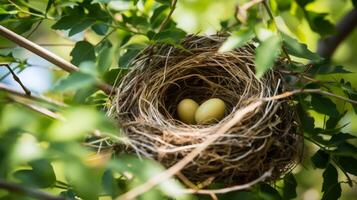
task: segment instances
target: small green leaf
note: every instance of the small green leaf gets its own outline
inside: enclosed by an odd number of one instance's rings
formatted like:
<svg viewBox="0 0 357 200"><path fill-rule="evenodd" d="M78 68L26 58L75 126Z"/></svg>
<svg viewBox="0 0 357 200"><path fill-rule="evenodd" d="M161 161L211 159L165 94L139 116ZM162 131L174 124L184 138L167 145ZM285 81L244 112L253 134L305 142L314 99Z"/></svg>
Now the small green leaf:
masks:
<svg viewBox="0 0 357 200"><path fill-rule="evenodd" d="M94 61L96 57L95 56L94 46L90 43L85 41L80 41L76 43L74 48L73 49L70 54L72 56L72 60L71 62L76 65L78 65L82 62L87 61Z"/></svg>
<svg viewBox="0 0 357 200"><path fill-rule="evenodd" d="M76 72L69 75L69 76L62 79L54 86L54 90L58 91L62 91L64 92L69 91L73 91L93 85L95 82L95 78L92 76L88 74L85 74L81 72Z"/></svg>
<svg viewBox="0 0 357 200"><path fill-rule="evenodd" d="M336 128L336 125L337 127L339 121L344 117L347 112L346 110L345 112L340 115L336 116L330 116L326 123L326 129L332 129Z"/></svg>
<svg viewBox="0 0 357 200"><path fill-rule="evenodd" d="M127 68L129 67L131 63L135 58L141 51L143 47L144 46L133 45L129 45L125 53L119 58L119 67L123 68Z"/></svg>
<svg viewBox="0 0 357 200"><path fill-rule="evenodd" d="M329 116L339 116L339 113L336 107L336 104L331 101L330 99L318 94L311 94L311 104L314 110L317 112L328 115Z"/></svg>
<svg viewBox="0 0 357 200"><path fill-rule="evenodd" d="M333 34L336 32L335 27L331 22L325 19L325 18L327 14L325 13L317 13L309 11L306 11L305 14L311 28L314 32L318 33L323 37Z"/></svg>
<svg viewBox="0 0 357 200"><path fill-rule="evenodd" d="M38 187L41 188L45 188L50 187L55 183L56 179L56 177L53 168L50 163L46 160L40 159L42 160L38 160L32 161L28 164L33 168L30 170L20 170L15 172L13 176L19 179L25 184Z"/></svg>
<svg viewBox="0 0 357 200"><path fill-rule="evenodd" d="M230 51L236 48L238 48L242 46L249 41L254 37L254 32L250 29L246 30L243 30L235 32L230 36L229 36L219 49L218 52L225 52Z"/></svg>
<svg viewBox="0 0 357 200"><path fill-rule="evenodd" d="M280 195L278 191L274 188L267 184L264 183L260 185L260 191L258 195L263 199L266 200L281 200L283 199Z"/></svg>
<svg viewBox="0 0 357 200"><path fill-rule="evenodd" d="M298 57L308 59L312 61L317 61L322 59L319 55L312 52L308 49L306 44L303 44L299 42L295 39L285 34L282 34L283 40L283 44L289 54Z"/></svg>
<svg viewBox="0 0 357 200"><path fill-rule="evenodd" d="M296 179L292 173L288 173L290 174L285 175L284 180L283 197L283 199L288 200L288 199L292 199L296 197L297 197L296 189L297 185Z"/></svg>
<svg viewBox="0 0 357 200"><path fill-rule="evenodd" d="M357 155L357 147L347 142L341 142L341 143L337 145L337 149L336 149L330 152L335 156L342 156L349 157L347 156L355 157L353 156Z"/></svg>
<svg viewBox="0 0 357 200"><path fill-rule="evenodd" d="M110 196L114 198L119 195L119 189L117 185L117 182L113 176L112 171L110 170L106 170L103 175L102 178L102 184L103 190L105 194Z"/></svg>
<svg viewBox="0 0 357 200"><path fill-rule="evenodd" d="M301 6L303 8L308 4L314 1L315 0L296 0L296 1L300 7Z"/></svg>
<svg viewBox="0 0 357 200"><path fill-rule="evenodd" d="M106 45L101 51L98 56L97 67L99 74L103 75L110 67L113 61L114 54L114 50L113 50L112 46L108 45Z"/></svg>
<svg viewBox="0 0 357 200"><path fill-rule="evenodd" d="M311 158L311 160L316 168L320 168L322 169L326 167L329 161L329 154L328 154L322 150L318 150Z"/></svg>
<svg viewBox="0 0 357 200"><path fill-rule="evenodd" d="M301 125L301 126L306 133L313 134L314 130L314 118L309 115L309 113L308 113L304 110L302 105L300 103L297 107L298 114Z"/></svg>
<svg viewBox="0 0 357 200"><path fill-rule="evenodd" d="M329 142L331 146L332 145L339 145L346 142L346 140L352 139L356 139L357 137L353 135L346 133L339 133L334 135L330 138Z"/></svg>
<svg viewBox="0 0 357 200"><path fill-rule="evenodd" d="M357 159L352 157L342 156L338 158L338 162L343 169L347 172L356 176L357 176Z"/></svg>
<svg viewBox="0 0 357 200"><path fill-rule="evenodd" d="M323 173L323 179L322 192L324 192L322 199L323 200L338 200L341 195L341 189L340 185L338 181L338 173L336 169L333 165L329 164Z"/></svg>
<svg viewBox="0 0 357 200"><path fill-rule="evenodd" d="M105 35L107 32L109 28L106 24L102 23L98 23L93 25L91 26L93 27L91 27L93 31L99 35Z"/></svg>
<svg viewBox="0 0 357 200"><path fill-rule="evenodd" d="M256 67L256 74L257 78L261 78L267 70L268 70L273 67L273 65L280 52L280 46L281 42L279 37L277 36L271 36L260 44L257 48L256 51L255 63Z"/></svg>
<svg viewBox="0 0 357 200"><path fill-rule="evenodd" d="M92 19L86 18L82 18L84 19L80 19L79 22L74 25L69 32L68 36L72 36L85 30L90 27L90 26L94 24L94 20Z"/></svg>
<svg viewBox="0 0 357 200"><path fill-rule="evenodd" d="M176 28L172 29L168 29L158 33L154 34L152 38L150 38L154 41L161 43L173 44L177 44L186 36L186 32L180 29Z"/></svg>

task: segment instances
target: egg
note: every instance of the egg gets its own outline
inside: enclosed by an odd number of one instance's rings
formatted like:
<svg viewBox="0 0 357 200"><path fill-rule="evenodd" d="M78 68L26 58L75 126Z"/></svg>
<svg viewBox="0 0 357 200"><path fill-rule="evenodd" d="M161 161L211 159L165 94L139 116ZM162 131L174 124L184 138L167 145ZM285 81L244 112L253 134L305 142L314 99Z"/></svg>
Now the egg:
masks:
<svg viewBox="0 0 357 200"><path fill-rule="evenodd" d="M199 124L210 124L216 122L217 122L223 118L225 113L225 108L226 106L224 101L218 98L212 98L204 102L200 105L196 111L195 116L195 121Z"/></svg>
<svg viewBox="0 0 357 200"><path fill-rule="evenodd" d="M189 99L187 98L180 101L177 107L177 111L178 117L181 121L187 124L195 124L195 115L196 111L199 106L197 102L191 99Z"/></svg>

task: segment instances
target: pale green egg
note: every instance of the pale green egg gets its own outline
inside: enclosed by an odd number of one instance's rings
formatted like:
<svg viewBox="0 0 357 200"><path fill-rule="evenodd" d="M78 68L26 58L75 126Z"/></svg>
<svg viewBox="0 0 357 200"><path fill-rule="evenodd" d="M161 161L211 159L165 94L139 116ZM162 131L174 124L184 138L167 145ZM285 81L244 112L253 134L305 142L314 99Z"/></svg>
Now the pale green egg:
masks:
<svg viewBox="0 0 357 200"><path fill-rule="evenodd" d="M195 116L195 121L199 124L209 124L214 123L219 121L224 117L225 111L225 102L222 100L218 98L213 98L204 102L200 105L196 111Z"/></svg>
<svg viewBox="0 0 357 200"><path fill-rule="evenodd" d="M177 107L177 111L178 117L181 121L187 124L195 124L195 115L196 111L199 106L198 103L191 99L189 99L187 98L180 101Z"/></svg>

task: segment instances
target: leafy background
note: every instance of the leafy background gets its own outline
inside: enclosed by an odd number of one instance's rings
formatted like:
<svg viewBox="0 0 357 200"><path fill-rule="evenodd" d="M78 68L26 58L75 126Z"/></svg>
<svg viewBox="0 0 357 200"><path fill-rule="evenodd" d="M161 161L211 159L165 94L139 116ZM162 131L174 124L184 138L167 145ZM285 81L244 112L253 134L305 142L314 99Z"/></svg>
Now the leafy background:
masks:
<svg viewBox="0 0 357 200"><path fill-rule="evenodd" d="M105 109L108 105L108 96L95 87L99 79L114 86L130 67L130 62L143 49L150 44L165 43L176 45L187 34L213 34L218 31L227 32L231 35L221 48L222 52L238 47L253 38L260 44L256 54L257 76L261 76L271 65L282 45L292 59L304 65L293 63L288 69L295 73L306 72L321 82L316 83L292 81L296 87L319 88L357 100L355 72L357 64L356 50L357 32L352 32L336 51L329 62L316 55L318 40L336 33L335 24L357 4L355 0L269 0L269 9L276 20L271 19L263 4L259 3L245 10L241 10L236 18L236 5L243 5L248 1L228 0L179 0L171 19L167 18L173 8L173 2L162 0L0 0L0 24L18 33L79 66L80 71L69 74L1 37L0 42L0 82L21 90L5 66L9 65L29 90L66 103L67 107L22 98L0 91L0 182L11 183L34 191L38 189L56 195L61 195L71 199L78 197L85 199L112 199L144 182L150 177L164 170L159 164L149 160L140 160L134 156L120 155L111 155L112 150L121 147L113 142L123 141L114 122L105 116ZM306 138L303 162L283 179L272 185L260 184L247 191L241 191L219 196L220 199L339 199L354 199L357 195L356 188L353 184L357 173L356 146L357 126L356 109L346 102L320 94L303 94L296 97L303 130ZM183 186L174 179L170 179L149 192L142 195L140 199L154 199L169 198L186 199L209 198L205 196L182 195L178 192ZM27 195L0 189L0 199L32 199ZM43 108L55 116L44 115ZM34 111L34 105L43 109ZM308 70L312 63L315 71ZM286 55L280 50L280 56ZM97 154L99 148L102 154Z"/></svg>

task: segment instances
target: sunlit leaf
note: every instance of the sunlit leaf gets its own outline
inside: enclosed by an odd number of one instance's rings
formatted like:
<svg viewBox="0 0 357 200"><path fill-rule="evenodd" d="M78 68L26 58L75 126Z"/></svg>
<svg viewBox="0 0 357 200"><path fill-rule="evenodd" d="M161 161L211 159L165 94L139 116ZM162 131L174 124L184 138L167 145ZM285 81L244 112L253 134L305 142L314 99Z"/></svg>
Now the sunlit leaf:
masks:
<svg viewBox="0 0 357 200"><path fill-rule="evenodd" d="M226 52L240 47L249 41L253 38L254 34L252 30L248 29L249 30L244 30L232 33L232 35L227 38L227 39L218 50L220 52Z"/></svg>
<svg viewBox="0 0 357 200"><path fill-rule="evenodd" d="M282 34L283 38L283 44L286 49L288 53L294 56L311 60L315 61L321 59L321 57L316 54L312 52L308 49L306 44L303 44L299 42L295 39L291 37L286 34Z"/></svg>
<svg viewBox="0 0 357 200"><path fill-rule="evenodd" d="M69 75L69 76L62 79L54 86L54 90L61 91L73 91L93 85L95 82L95 78L91 75L79 72L76 72Z"/></svg>
<svg viewBox="0 0 357 200"><path fill-rule="evenodd" d="M256 68L256 76L259 78L263 76L266 71L273 67L273 65L280 52L280 47L281 41L279 37L277 36L272 36L264 41L257 47L256 52L255 62Z"/></svg>

